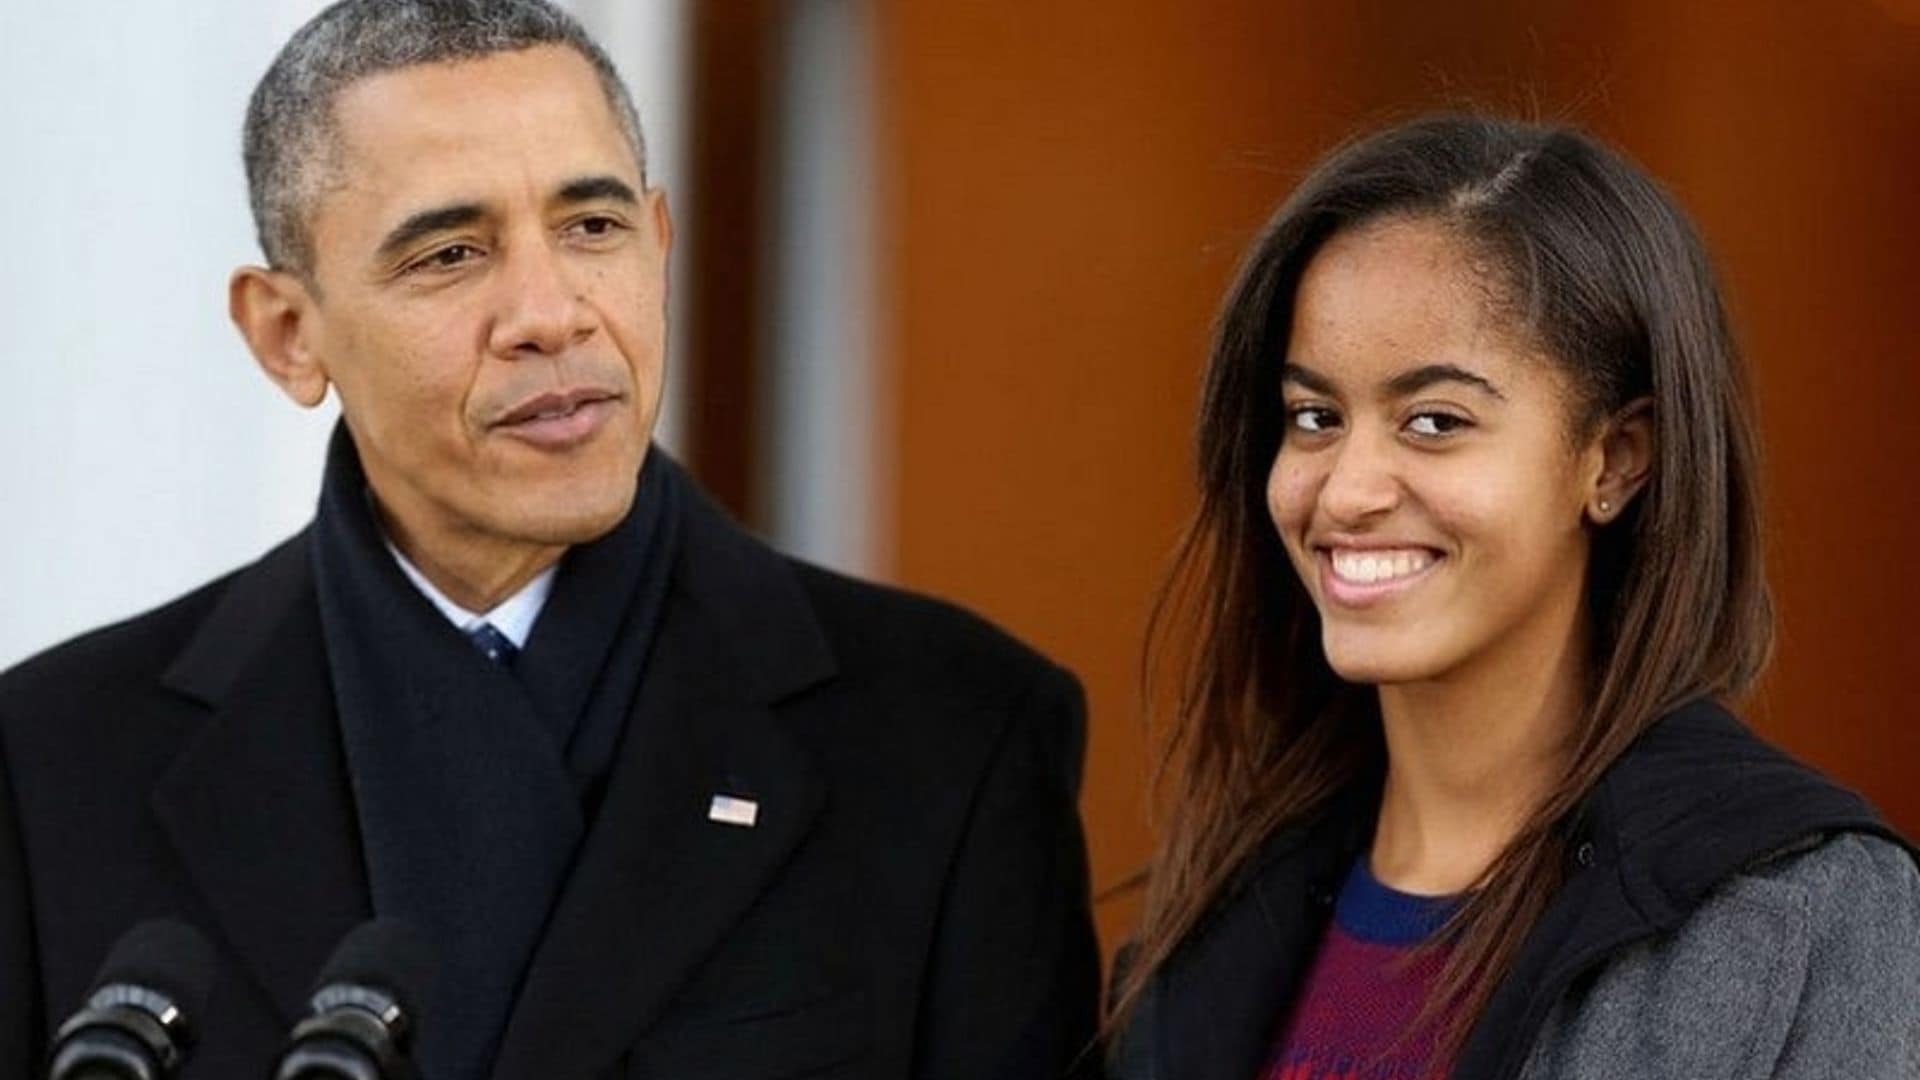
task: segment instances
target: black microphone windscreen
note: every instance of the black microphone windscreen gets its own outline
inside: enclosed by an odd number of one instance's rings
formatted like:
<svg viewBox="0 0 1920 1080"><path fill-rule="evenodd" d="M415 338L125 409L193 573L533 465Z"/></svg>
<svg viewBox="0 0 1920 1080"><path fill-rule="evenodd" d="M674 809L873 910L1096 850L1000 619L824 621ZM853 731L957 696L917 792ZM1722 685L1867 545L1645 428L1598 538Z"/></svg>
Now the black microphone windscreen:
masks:
<svg viewBox="0 0 1920 1080"><path fill-rule="evenodd" d="M408 923L383 916L361 924L343 938L321 970L313 988L317 992L335 984L345 983L381 989L395 997L402 1008L417 1020L421 1007L430 999L436 974L435 953Z"/></svg>
<svg viewBox="0 0 1920 1080"><path fill-rule="evenodd" d="M215 963L213 947L199 931L179 921L156 919L140 923L117 940L103 963L90 994L114 984L129 984L149 988L163 994L189 1019L197 1021L201 1016L213 982Z"/></svg>

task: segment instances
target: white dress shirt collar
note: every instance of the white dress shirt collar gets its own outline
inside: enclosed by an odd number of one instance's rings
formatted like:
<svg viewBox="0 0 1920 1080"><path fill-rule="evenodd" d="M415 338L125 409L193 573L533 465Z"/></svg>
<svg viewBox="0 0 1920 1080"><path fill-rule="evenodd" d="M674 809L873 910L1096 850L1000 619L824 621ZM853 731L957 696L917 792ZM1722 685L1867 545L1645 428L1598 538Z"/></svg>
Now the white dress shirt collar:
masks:
<svg viewBox="0 0 1920 1080"><path fill-rule="evenodd" d="M511 596L487 612L475 613L452 601L387 539L386 547L409 580L456 628L466 633L483 623L490 624L519 648L524 649L534 624L550 594L558 565L548 567Z"/></svg>

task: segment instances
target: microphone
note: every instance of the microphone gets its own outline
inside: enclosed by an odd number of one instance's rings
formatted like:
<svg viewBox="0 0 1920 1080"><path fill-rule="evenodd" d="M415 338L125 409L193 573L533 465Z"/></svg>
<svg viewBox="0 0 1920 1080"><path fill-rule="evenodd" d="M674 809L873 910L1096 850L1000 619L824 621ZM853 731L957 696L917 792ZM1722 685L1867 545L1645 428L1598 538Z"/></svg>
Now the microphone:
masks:
<svg viewBox="0 0 1920 1080"><path fill-rule="evenodd" d="M174 920L152 920L138 924L118 940L103 963L85 1006L63 1023L56 1033L48 1074L50 1080L167 1080L177 1075L195 1036L192 1024L206 1004L214 969L213 948L196 929Z"/></svg>
<svg viewBox="0 0 1920 1080"><path fill-rule="evenodd" d="M311 1001L312 1015L297 1024L273 1074L276 1080L418 1080L418 1071L406 1052L420 1021L420 1007L430 992L435 969L434 955L407 924L390 918L377 918L360 925L344 937L320 972Z"/></svg>

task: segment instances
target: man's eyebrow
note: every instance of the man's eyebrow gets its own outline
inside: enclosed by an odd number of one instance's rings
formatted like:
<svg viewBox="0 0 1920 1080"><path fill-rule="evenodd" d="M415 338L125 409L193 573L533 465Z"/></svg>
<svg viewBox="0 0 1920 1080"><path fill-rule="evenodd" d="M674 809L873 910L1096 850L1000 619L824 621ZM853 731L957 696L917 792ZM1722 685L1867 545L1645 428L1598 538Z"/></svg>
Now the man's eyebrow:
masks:
<svg viewBox="0 0 1920 1080"><path fill-rule="evenodd" d="M1437 383L1456 382L1475 388L1496 399L1504 401L1506 397L1495 384L1483 376L1453 364L1436 363L1421 366L1388 379L1383 386L1388 396L1396 398L1409 396Z"/></svg>
<svg viewBox="0 0 1920 1080"><path fill-rule="evenodd" d="M377 250L378 257L384 259L397 255L425 236L471 224L484 216L484 208L476 203L460 203L424 210L410 215L384 237Z"/></svg>
<svg viewBox="0 0 1920 1080"><path fill-rule="evenodd" d="M1336 393L1332 382L1327 377L1304 366L1294 363L1284 363L1281 370L1281 381L1296 383L1308 390L1323 395L1332 396Z"/></svg>
<svg viewBox="0 0 1920 1080"><path fill-rule="evenodd" d="M567 182L557 190L554 201L558 203L575 203L604 200L617 202L629 205L638 205L639 197L635 190L623 180L611 175L598 175L578 178Z"/></svg>

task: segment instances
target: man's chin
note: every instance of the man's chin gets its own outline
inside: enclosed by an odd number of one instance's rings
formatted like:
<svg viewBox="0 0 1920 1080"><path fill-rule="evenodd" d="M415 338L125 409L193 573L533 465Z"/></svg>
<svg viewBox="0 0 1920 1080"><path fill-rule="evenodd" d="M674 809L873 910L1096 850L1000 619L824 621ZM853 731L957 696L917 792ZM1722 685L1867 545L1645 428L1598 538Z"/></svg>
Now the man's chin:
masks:
<svg viewBox="0 0 1920 1080"><path fill-rule="evenodd" d="M557 546L571 546L596 540L615 529L631 510L636 493L635 474L626 472L621 478L596 484L573 482L548 486L528 492L494 518L492 532L526 542Z"/></svg>

